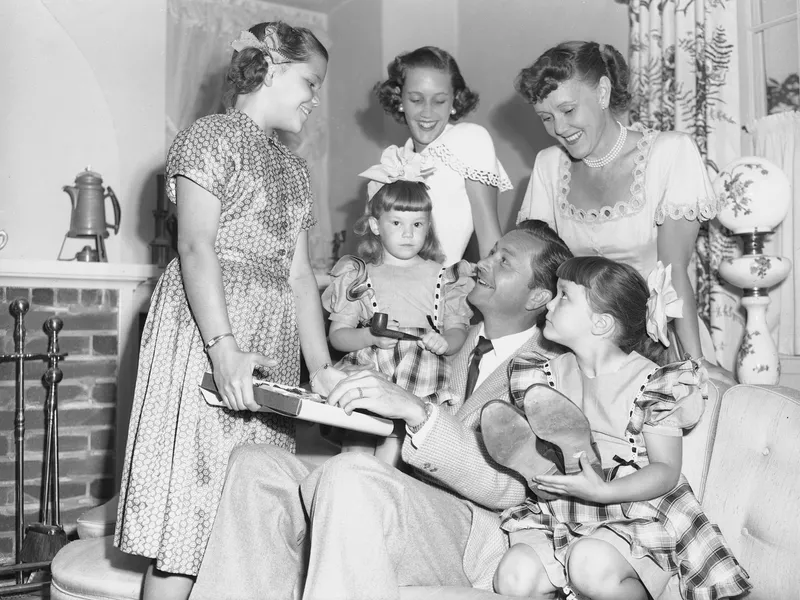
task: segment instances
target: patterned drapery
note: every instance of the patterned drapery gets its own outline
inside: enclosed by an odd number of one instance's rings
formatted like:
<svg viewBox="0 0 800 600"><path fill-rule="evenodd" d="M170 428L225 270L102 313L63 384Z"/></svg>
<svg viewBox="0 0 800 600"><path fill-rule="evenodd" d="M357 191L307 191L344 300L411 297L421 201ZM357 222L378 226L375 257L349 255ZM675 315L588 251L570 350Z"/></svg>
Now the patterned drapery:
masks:
<svg viewBox="0 0 800 600"><path fill-rule="evenodd" d="M294 26L310 28L330 51L327 15L259 0L167 0L167 58L166 143L168 148L177 132L189 126L199 117L222 111L222 99L225 75L232 51L230 43L243 30L263 21L282 20ZM328 266L332 240L327 182L328 144L328 116L323 93L321 106L313 111L302 132L297 135L283 135L284 142L308 163L315 203L313 212L319 224L309 232L309 250L313 267L322 269Z"/></svg>
<svg viewBox="0 0 800 600"><path fill-rule="evenodd" d="M629 60L633 98L630 120L656 129L682 131L692 135L707 163L713 181L716 171L741 154L741 140L739 117L739 79L737 34L737 9L735 0L629 0L630 38ZM710 329L718 360L724 368L733 369L744 326L744 318L739 304L740 291L719 279L718 266L724 258L738 255L738 245L716 220L703 225L696 245L695 268L698 311Z"/></svg>

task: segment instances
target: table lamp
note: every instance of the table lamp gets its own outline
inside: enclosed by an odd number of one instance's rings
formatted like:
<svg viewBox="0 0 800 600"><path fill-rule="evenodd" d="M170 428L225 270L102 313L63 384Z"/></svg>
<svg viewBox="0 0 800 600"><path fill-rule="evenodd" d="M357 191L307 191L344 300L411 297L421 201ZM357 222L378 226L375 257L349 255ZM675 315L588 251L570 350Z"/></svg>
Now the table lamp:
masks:
<svg viewBox="0 0 800 600"><path fill-rule="evenodd" d="M763 254L765 236L772 233L786 216L791 202L791 185L788 178L777 165L761 157L749 156L735 160L722 169L713 185L719 201L718 220L735 235L743 238L743 256L722 260L719 269L720 275L730 283L743 289L742 303L747 313L745 329L736 364L736 373L740 383L776 385L780 378L780 363L776 345L767 326L766 313L770 302L769 289L784 280L791 270L791 261L787 258Z"/></svg>

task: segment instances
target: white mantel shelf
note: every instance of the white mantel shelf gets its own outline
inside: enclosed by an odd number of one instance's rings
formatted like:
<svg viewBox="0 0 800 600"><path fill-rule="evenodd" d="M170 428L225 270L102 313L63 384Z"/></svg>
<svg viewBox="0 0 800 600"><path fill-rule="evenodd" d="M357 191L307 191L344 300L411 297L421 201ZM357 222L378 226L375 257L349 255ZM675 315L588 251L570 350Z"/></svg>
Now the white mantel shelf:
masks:
<svg viewBox="0 0 800 600"><path fill-rule="evenodd" d="M77 287L115 288L126 287L157 279L164 269L151 264L135 264L46 260L0 259L0 282L6 285L21 285L24 281L25 287L49 287L57 283L59 287L70 285Z"/></svg>

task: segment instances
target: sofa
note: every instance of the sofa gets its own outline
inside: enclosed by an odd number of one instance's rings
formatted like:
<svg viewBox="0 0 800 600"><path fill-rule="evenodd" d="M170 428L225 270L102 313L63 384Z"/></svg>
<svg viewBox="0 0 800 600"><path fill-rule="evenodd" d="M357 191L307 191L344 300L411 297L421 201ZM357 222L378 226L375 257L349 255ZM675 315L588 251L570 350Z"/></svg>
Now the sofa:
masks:
<svg viewBox="0 0 800 600"><path fill-rule="evenodd" d="M749 572L754 589L747 598L753 600L785 600L800 598L800 414L800 392L786 387L742 385L728 387L712 383L706 410L699 424L684 437L684 472L711 519L718 524L741 563ZM68 544L57 554L52 563L51 600L138 600L148 560L118 552L111 542L116 505L112 502L87 512L78 522L79 539ZM401 600L501 600L503 596L467 588L407 587L400 590ZM338 450L316 435L313 427L301 424L298 428L298 453L311 463L319 463ZM658 600L674 600L680 598L675 577Z"/></svg>

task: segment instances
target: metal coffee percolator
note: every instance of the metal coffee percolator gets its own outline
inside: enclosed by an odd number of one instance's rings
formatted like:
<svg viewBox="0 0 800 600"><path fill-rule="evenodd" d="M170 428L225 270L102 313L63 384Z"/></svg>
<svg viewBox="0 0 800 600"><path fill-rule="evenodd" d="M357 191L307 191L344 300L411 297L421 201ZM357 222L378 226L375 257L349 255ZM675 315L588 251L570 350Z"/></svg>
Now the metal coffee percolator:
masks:
<svg viewBox="0 0 800 600"><path fill-rule="evenodd" d="M70 196L71 208L70 229L64 238L93 238L96 245L94 249L88 245L75 255L75 259L80 261L99 262L107 262L107 258L104 241L109 235L108 228L113 228L116 235L119 231L120 221L120 206L116 196L109 185L106 189L102 185L102 177L87 166L84 171L78 174L75 179L75 185L64 186L63 190ZM105 197L111 198L114 214L114 224L106 223L105 204Z"/></svg>

